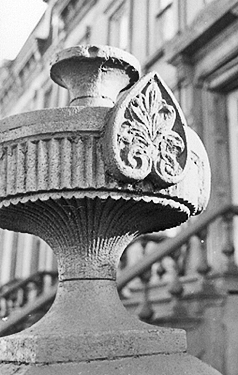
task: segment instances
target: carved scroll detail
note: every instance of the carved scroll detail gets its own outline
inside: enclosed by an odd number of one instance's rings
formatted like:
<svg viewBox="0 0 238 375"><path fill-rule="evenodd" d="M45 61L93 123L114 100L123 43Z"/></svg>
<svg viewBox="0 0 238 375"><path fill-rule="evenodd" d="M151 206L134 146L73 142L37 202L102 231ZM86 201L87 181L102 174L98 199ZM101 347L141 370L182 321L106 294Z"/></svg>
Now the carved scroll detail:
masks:
<svg viewBox="0 0 238 375"><path fill-rule="evenodd" d="M106 136L111 138L107 140L107 151L110 158L106 158L109 172L117 178L141 181L147 177L152 180L156 184L162 187L171 185L178 182L183 176L184 167L184 157L183 153L186 153L186 139L181 118L181 111L178 110L178 105L173 105L175 101L174 97L171 98L172 93L165 87L156 73L153 73L141 79L118 103L114 108L114 112L109 121ZM180 127L180 131L175 131L174 126L177 119L177 128ZM181 155L183 162L181 162Z"/></svg>

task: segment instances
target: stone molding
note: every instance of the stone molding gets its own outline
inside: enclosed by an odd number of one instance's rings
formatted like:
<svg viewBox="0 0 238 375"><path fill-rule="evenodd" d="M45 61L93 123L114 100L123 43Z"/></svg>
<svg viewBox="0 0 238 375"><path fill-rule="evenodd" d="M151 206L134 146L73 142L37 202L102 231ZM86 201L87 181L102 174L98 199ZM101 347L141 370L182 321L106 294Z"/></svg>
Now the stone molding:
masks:
<svg viewBox="0 0 238 375"><path fill-rule="evenodd" d="M203 187L204 180L209 181L209 164L202 144L191 129L187 127L181 111L177 103L170 100L171 93L166 89L166 101L174 106L178 120L174 127L177 131L176 136L180 137L186 147L185 157L181 164L183 171L177 176L164 180L158 175L152 178L140 179L123 176L123 170L118 169L117 153L118 149L116 143L121 113L134 96L138 94L138 87L132 89L122 101L112 110L106 107L72 107L58 108L32 112L10 117L1 121L0 146L0 206L7 206L11 203L26 202L30 200L45 199L71 195L81 197L85 195L92 198L97 196L140 200L158 202L163 199L182 203L189 209L191 214L202 211L206 204L210 190ZM139 90L152 79L159 80L153 73L139 83ZM188 148L188 137L193 138L191 149ZM192 149L199 143L196 150Z"/></svg>
<svg viewBox="0 0 238 375"><path fill-rule="evenodd" d="M193 215L198 209L198 199L203 189L199 192L199 196L194 194L194 189L197 189L197 183L185 176L181 182L165 189L154 186L153 182L148 181L130 182L118 180L107 173L102 150L102 132L80 132L80 134L70 133L58 133L50 137L48 131L45 135L22 138L17 141L11 141L0 143L0 205L7 205L11 202L21 202L34 199L34 194L40 195L43 199L63 195L65 190L72 191L72 195L80 195L79 191L84 192L92 197L100 195L105 197L111 196L117 199L121 196L127 199L131 198L137 200L152 201L157 202L162 199L173 199L186 205ZM204 173L200 167L191 159L188 165L190 172L196 177ZM200 184L204 183L200 179Z"/></svg>

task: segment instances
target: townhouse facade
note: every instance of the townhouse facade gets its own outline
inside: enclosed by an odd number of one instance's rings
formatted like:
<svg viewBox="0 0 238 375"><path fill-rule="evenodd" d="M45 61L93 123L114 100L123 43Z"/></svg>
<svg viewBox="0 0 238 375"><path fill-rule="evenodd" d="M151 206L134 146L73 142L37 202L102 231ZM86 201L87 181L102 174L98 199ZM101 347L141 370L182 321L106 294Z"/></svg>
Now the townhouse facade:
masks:
<svg viewBox="0 0 238 375"><path fill-rule="evenodd" d="M45 13L25 43L15 60L2 62L0 69L0 118L22 112L69 105L70 99L67 91L51 81L49 75L51 59L55 52L74 45L85 44L93 44L110 45L124 49L136 56L141 64L143 73L156 70L172 90L181 105L188 123L202 138L210 159L212 175L212 192L208 210L226 203L238 204L238 172L236 165L238 152L238 0L48 0ZM48 246L41 240L27 234L21 234L0 230L0 286L12 280L24 278L39 270L56 270L55 258ZM208 260L214 270L220 270L224 263L224 238L227 238L227 228L216 222L210 229L207 242ZM238 223L235 218L231 223L228 233L238 255Z"/></svg>

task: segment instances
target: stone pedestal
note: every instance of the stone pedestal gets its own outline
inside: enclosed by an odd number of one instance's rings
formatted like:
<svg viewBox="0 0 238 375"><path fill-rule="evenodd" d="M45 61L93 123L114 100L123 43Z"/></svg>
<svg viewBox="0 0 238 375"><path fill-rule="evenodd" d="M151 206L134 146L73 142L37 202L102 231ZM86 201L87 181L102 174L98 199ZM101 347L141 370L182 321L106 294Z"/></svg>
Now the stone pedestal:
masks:
<svg viewBox="0 0 238 375"><path fill-rule="evenodd" d="M18 373L26 375L130 374L197 375L219 373L186 354L186 341L185 332L181 330L165 329L148 325L127 314L119 299L116 288L116 268L122 252L131 241L142 233L161 230L178 225L205 208L209 195L209 165L205 151L200 140L187 126L180 108L170 91L155 72L139 80L139 64L131 55L113 48L85 46L73 48L63 51L56 56L51 69L51 77L59 84L70 89L72 106L38 111L10 117L1 121L0 147L0 226L7 229L31 233L44 239L52 248L58 259L59 275L59 285L56 300L48 313L38 323L22 332L0 339L0 374L7 375ZM117 92L127 89L117 101Z"/></svg>

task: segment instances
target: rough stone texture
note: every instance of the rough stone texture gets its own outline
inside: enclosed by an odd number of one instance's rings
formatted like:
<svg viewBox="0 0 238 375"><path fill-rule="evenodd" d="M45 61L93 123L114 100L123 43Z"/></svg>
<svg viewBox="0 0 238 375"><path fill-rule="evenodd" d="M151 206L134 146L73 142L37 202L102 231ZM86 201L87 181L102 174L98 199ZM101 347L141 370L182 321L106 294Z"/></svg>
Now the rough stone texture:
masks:
<svg viewBox="0 0 238 375"><path fill-rule="evenodd" d="M183 179L186 169L188 158L187 138L185 133L186 123L177 102L168 88L158 75L159 74L153 72L148 74L135 84L128 94L126 94L118 101L113 110L105 132L106 137L108 164L112 174L123 180L139 181L143 180L147 177L152 180L155 186L165 187L173 185Z"/></svg>
<svg viewBox="0 0 238 375"><path fill-rule="evenodd" d="M142 233L161 230L178 225L205 208L209 194L209 165L205 151L199 139L187 126L177 103L169 91L157 76L153 75L143 79L123 97L122 101L112 109L118 91L133 84L138 78L138 64L132 56L119 50L110 48L86 46L68 49L58 54L51 69L51 76L57 83L68 88L71 92L73 106L80 104L80 107L45 110L11 117L0 122L0 205L0 224L2 228L35 234L44 239L53 249L58 259L60 283L56 301L43 319L32 327L20 333L0 339L0 373L4 375L16 374L92 374L157 374L170 375L201 374L218 374L193 358L185 355L186 343L184 331L151 327L130 317L123 308L117 294L115 282L116 268L122 252L132 239ZM144 154L149 160L149 174L134 178L133 174L144 165ZM141 142L140 134L144 132L147 142ZM143 108L144 121L137 112ZM128 168L117 169L123 161ZM119 125L125 123L125 119L129 120L124 130ZM129 108L131 116L127 117L125 109ZM118 164L118 151L121 159ZM82 107L89 104L92 108ZM130 139L133 147L129 148Z"/></svg>
<svg viewBox="0 0 238 375"><path fill-rule="evenodd" d="M117 48L113 48L109 46L99 47L101 46L76 46L78 47L69 48L57 53L52 63L51 73L51 77L55 82L69 90L71 95L71 105L112 106L115 104L118 93L123 89L128 88L138 80L140 72L140 66L137 60L130 54Z"/></svg>
<svg viewBox="0 0 238 375"><path fill-rule="evenodd" d="M118 199L98 197L94 195L93 199L89 197L77 198L77 192L71 193L55 193L55 199L48 199L47 195L42 199L36 199L32 198L31 202L27 196L27 202L10 205L1 209L0 224L2 228L35 234L43 239L51 246L58 258L59 275L60 279L79 278L98 278L115 279L116 267L123 250L138 234L153 230L167 228L186 220L189 214L187 207L170 199L161 199L156 202L135 201L134 199ZM162 214L164 218L162 222L160 219ZM57 199L59 194L64 197ZM141 215L147 219L141 220Z"/></svg>
<svg viewBox="0 0 238 375"><path fill-rule="evenodd" d="M1 339L0 346L3 361L12 361L37 363L75 362L91 360L164 353L180 353L186 351L186 336L184 331L170 329L158 328L141 322L129 315L121 303L117 294L115 282L108 280L85 280L73 280L60 283L56 300L54 306L43 319L33 326L21 333ZM51 328L49 333L49 324Z"/></svg>
<svg viewBox="0 0 238 375"><path fill-rule="evenodd" d="M140 374L161 375L219 375L219 372L195 358L185 354L174 354L166 355L161 355L141 356L130 358L126 358L115 360L95 361L84 363L76 363L72 364L68 363L63 364L41 365L17 365L13 364L9 365L0 365L1 375L67 375L118 375L136 375Z"/></svg>
<svg viewBox="0 0 238 375"><path fill-rule="evenodd" d="M110 141L104 139L104 131L105 123L108 113L108 108L69 107L65 108L50 109L12 116L1 121L0 136L0 206L26 201L35 195L35 199L40 198L55 198L55 191L77 190L77 194L82 191L81 197L90 191L91 198L103 193L103 197L112 196L116 198L122 197L140 200L159 202L164 197L169 197L186 205L192 214L203 209L209 195L209 188L204 189L204 182L210 179L200 174L208 174L206 157L202 156L203 146L201 145L198 151L193 149L196 142L192 142L191 149L188 159L184 178L177 183L166 188L161 188L148 179L140 181L121 181L108 174L106 165L108 158L103 151L102 145ZM189 137L192 132L187 126L186 131Z"/></svg>

